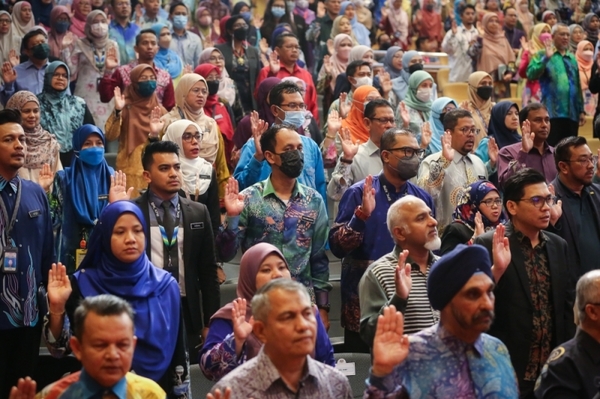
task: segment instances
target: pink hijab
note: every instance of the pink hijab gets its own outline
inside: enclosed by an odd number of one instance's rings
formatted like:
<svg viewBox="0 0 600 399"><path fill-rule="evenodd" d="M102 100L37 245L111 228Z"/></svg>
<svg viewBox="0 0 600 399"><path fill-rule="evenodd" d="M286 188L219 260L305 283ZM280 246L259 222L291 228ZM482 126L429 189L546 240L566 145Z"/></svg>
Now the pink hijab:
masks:
<svg viewBox="0 0 600 399"><path fill-rule="evenodd" d="M71 18L71 22L70 31L74 33L77 37L82 38L86 37L85 30L86 20L86 16L82 14L79 10L79 4L81 0L73 0L72 7L73 14L73 18Z"/></svg>

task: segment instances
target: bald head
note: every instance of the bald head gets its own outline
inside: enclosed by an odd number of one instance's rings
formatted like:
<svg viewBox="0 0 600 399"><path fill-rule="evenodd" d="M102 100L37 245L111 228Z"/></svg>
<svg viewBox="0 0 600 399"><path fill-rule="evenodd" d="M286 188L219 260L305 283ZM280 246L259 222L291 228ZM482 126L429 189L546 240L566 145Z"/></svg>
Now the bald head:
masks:
<svg viewBox="0 0 600 399"><path fill-rule="evenodd" d="M580 322L590 326L593 324L596 329L600 329L600 270L592 270L581 277L577 283L576 290L576 301L575 305L578 312L578 317Z"/></svg>

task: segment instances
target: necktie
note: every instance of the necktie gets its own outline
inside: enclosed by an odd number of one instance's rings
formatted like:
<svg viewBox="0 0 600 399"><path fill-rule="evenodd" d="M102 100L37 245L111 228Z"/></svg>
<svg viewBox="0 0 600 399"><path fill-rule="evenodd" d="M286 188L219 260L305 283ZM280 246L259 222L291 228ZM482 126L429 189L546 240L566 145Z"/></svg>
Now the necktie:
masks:
<svg viewBox="0 0 600 399"><path fill-rule="evenodd" d="M176 241L176 237L174 237L175 221L171 211L171 201L164 201L160 204L164 211L163 220L163 227L169 242L173 242L173 244L169 246L165 244L163 254L163 269L171 273L175 279L179 282L178 259L178 246Z"/></svg>
<svg viewBox="0 0 600 399"><path fill-rule="evenodd" d="M163 222L163 226L167 235L168 238L171 239L173 234L174 226L174 219L170 209L171 203L170 201L163 201L161 205L164 211Z"/></svg>

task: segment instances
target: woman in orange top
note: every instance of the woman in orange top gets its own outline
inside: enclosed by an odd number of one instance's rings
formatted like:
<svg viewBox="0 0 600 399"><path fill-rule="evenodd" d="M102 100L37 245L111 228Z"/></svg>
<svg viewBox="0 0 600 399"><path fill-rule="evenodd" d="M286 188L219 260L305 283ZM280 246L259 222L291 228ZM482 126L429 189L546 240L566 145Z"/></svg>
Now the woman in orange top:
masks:
<svg viewBox="0 0 600 399"><path fill-rule="evenodd" d="M349 128L351 135L353 141L359 141L362 143L368 142L370 135L369 130L366 126L363 120L364 116L364 105L368 102L381 97L379 92L374 86L361 86L354 91L351 108L348 114L348 117L342 121L342 128Z"/></svg>

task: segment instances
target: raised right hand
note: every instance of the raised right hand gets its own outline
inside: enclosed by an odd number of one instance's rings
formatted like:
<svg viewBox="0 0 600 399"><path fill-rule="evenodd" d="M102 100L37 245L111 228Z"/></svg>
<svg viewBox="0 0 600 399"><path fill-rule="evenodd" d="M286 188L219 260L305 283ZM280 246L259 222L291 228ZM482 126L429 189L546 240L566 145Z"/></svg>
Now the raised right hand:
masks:
<svg viewBox="0 0 600 399"><path fill-rule="evenodd" d="M54 263L49 271L49 275L47 289L48 298L50 310L53 313L60 313L64 312L66 303L72 291L71 284L66 271L66 267L59 262L58 264Z"/></svg>
<svg viewBox="0 0 600 399"><path fill-rule="evenodd" d="M227 212L227 215L231 217L239 216L244 208L244 195L239 193L239 185L236 178L230 177L225 188L224 204Z"/></svg>
<svg viewBox="0 0 600 399"><path fill-rule="evenodd" d="M546 39L543 43L545 47L546 51L546 55L548 58L552 57L552 56L554 53L552 46L553 44L551 39Z"/></svg>
<svg viewBox="0 0 600 399"><path fill-rule="evenodd" d="M329 76L331 75L333 67L332 60L331 60L329 55L325 55L323 61L323 66L326 74Z"/></svg>
<svg viewBox="0 0 600 399"><path fill-rule="evenodd" d="M15 67L20 64L20 57L17 53L15 49L11 49L9 52L9 60L12 66Z"/></svg>
<svg viewBox="0 0 600 399"><path fill-rule="evenodd" d="M370 174L365 179L362 198L362 209L364 213L370 216L374 210L376 205L375 194L375 190L372 186L373 178Z"/></svg>
<svg viewBox="0 0 600 399"><path fill-rule="evenodd" d="M407 357L409 353L409 340L408 335L403 334L403 315L397 311L394 305L384 308L383 315L378 316L377 326L373 344L373 361L372 372L375 376L382 377L391 374L395 367L402 363Z"/></svg>
<svg viewBox="0 0 600 399"><path fill-rule="evenodd" d="M5 84L11 83L16 81L17 77L17 74L12 65L10 62L6 62L2 64L2 78Z"/></svg>
<svg viewBox="0 0 600 399"><path fill-rule="evenodd" d="M262 135L268 128L268 123L260 118L257 111L252 111L250 116L251 126L251 130L253 137L255 145L255 157L258 161L262 162L264 159L264 155L260 143L260 139Z"/></svg>
<svg viewBox="0 0 600 399"><path fill-rule="evenodd" d="M45 163L44 165L43 163L38 179L38 184L43 188L45 192L48 192L53 183L54 179L54 174L49 164Z"/></svg>
<svg viewBox="0 0 600 399"><path fill-rule="evenodd" d="M118 67L119 65L117 57L117 55L115 47L110 47L107 51L106 57L105 60L105 65L107 70L111 70Z"/></svg>
<svg viewBox="0 0 600 399"><path fill-rule="evenodd" d="M340 130L342 121L337 110L333 109L329 114L327 118L328 133L331 135L334 135Z"/></svg>
<svg viewBox="0 0 600 399"><path fill-rule="evenodd" d="M529 52L529 42L528 42L526 37L524 36L523 35L520 39L521 47L523 50L523 52Z"/></svg>
<svg viewBox="0 0 600 399"><path fill-rule="evenodd" d="M339 100L339 116L343 119L347 117L349 112L351 108L351 104L348 103L347 98L347 93L340 93Z"/></svg>
<svg viewBox="0 0 600 399"><path fill-rule="evenodd" d="M399 256L398 263L395 270L395 291L397 296L402 299L407 299L411 290L412 286L411 265L406 262L409 255L409 250L403 250Z"/></svg>
<svg viewBox="0 0 600 399"><path fill-rule="evenodd" d="M532 134L529 120L525 120L522 125L521 129L522 133L522 151L526 153L530 153L529 152L533 147L534 143L535 133L533 133Z"/></svg>
<svg viewBox="0 0 600 399"><path fill-rule="evenodd" d="M399 105L400 112L401 118L403 122L404 127L406 128L409 126L410 122L410 115L405 103L402 100Z"/></svg>
<svg viewBox="0 0 600 399"><path fill-rule="evenodd" d="M277 55L276 51L272 51L270 55L269 56L269 64L271 73L274 75L278 73L280 69L280 66L278 54Z"/></svg>
<svg viewBox="0 0 600 399"><path fill-rule="evenodd" d="M451 25L451 29L453 34L456 35L458 31L458 28L455 20L453 18Z"/></svg>
<svg viewBox="0 0 600 399"><path fill-rule="evenodd" d="M353 143L349 128L343 128L339 134L341 141L341 145L343 153L343 158L347 160L352 160L356 154L359 148L360 139Z"/></svg>
<svg viewBox="0 0 600 399"><path fill-rule="evenodd" d="M114 89L114 97L115 109L119 111L121 111L125 106L125 99L124 94L121 93L121 91L120 87L116 86Z"/></svg>
<svg viewBox="0 0 600 399"><path fill-rule="evenodd" d="M151 112L150 127L150 131L151 135L155 137L159 135L164 128L165 122L162 118L162 110L160 106L155 106Z"/></svg>
<svg viewBox="0 0 600 399"><path fill-rule="evenodd" d="M9 399L34 399L36 392L36 382L29 377L24 378L20 378L17 383L17 386L13 386L10 392Z"/></svg>
<svg viewBox="0 0 600 399"><path fill-rule="evenodd" d="M238 357L240 355L243 345L248 337L252 332L254 321L253 316L247 322L245 318L247 302L246 299L238 298L233 301L232 316L232 320L234 336L236 343L236 353L238 348L240 349L240 353L237 353Z"/></svg>
<svg viewBox="0 0 600 399"><path fill-rule="evenodd" d="M442 140L442 155L445 159L449 161L453 160L455 154L455 150L452 147L452 136L450 132L447 131L443 133Z"/></svg>

